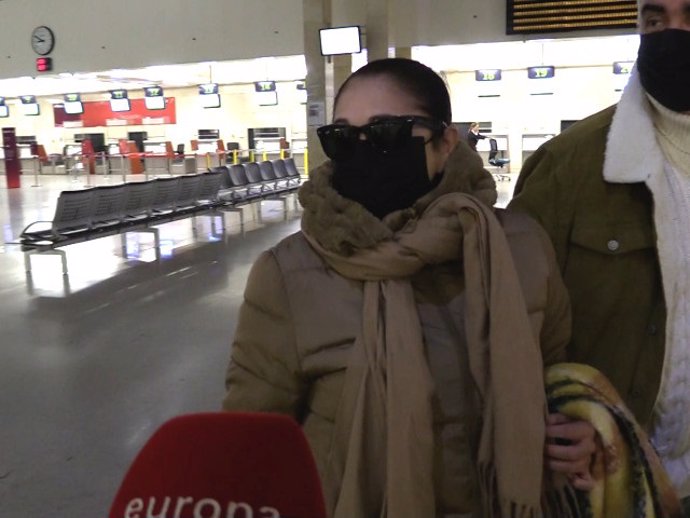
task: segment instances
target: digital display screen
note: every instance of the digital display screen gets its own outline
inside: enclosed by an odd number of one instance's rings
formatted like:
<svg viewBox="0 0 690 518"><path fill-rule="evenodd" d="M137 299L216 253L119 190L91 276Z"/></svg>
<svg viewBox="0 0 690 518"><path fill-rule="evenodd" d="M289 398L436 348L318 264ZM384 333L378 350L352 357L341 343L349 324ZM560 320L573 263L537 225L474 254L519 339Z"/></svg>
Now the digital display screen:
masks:
<svg viewBox="0 0 690 518"><path fill-rule="evenodd" d="M308 95L305 81L301 81L296 84L298 102L301 104L307 104L308 100Z"/></svg>
<svg viewBox="0 0 690 518"><path fill-rule="evenodd" d="M507 0L507 19L506 34L529 34L578 30L613 29L621 28L632 29L636 28L637 22L637 0L587 0L577 1L569 0L555 1L533 0Z"/></svg>
<svg viewBox="0 0 690 518"><path fill-rule="evenodd" d="M111 112L126 112L131 110L130 102L128 98L111 98L110 102Z"/></svg>
<svg viewBox="0 0 690 518"><path fill-rule="evenodd" d="M149 110L161 110L165 109L165 97L145 97L144 99L146 108Z"/></svg>
<svg viewBox="0 0 690 518"><path fill-rule="evenodd" d="M475 70L475 81L499 81L502 79L501 74L503 72L499 69L484 69L480 70Z"/></svg>
<svg viewBox="0 0 690 518"><path fill-rule="evenodd" d="M630 61L628 62L614 62L613 67L613 73L617 75L625 75L631 73L633 68L634 62Z"/></svg>
<svg viewBox="0 0 690 518"><path fill-rule="evenodd" d="M217 94L208 94L200 95L199 97L202 108L219 108L221 105L220 95L216 93Z"/></svg>
<svg viewBox="0 0 690 518"><path fill-rule="evenodd" d="M110 91L111 97L111 99L124 99L128 98L128 94L126 90L122 89L117 89L119 90L114 90Z"/></svg>
<svg viewBox="0 0 690 518"><path fill-rule="evenodd" d="M321 53L323 56L334 55L358 53L362 51L361 42L361 31L359 26L347 26L349 27L330 28L320 29L319 33Z"/></svg>
<svg viewBox="0 0 690 518"><path fill-rule="evenodd" d="M276 85L274 81L260 81L254 83L255 88L255 92L271 92L276 90Z"/></svg>
<svg viewBox="0 0 690 518"><path fill-rule="evenodd" d="M163 97L163 90L161 87L155 86L153 87L148 87L144 88L145 96L146 97Z"/></svg>
<svg viewBox="0 0 690 518"><path fill-rule="evenodd" d="M259 106L273 106L278 104L277 92L273 91L268 91L266 92L256 92L255 95L256 101Z"/></svg>
<svg viewBox="0 0 690 518"><path fill-rule="evenodd" d="M5 105L0 105L0 118L4 118L9 117L9 107Z"/></svg>
<svg viewBox="0 0 690 518"><path fill-rule="evenodd" d="M84 112L83 103L80 101L65 101L63 106L65 113L70 114L81 114Z"/></svg>
<svg viewBox="0 0 690 518"><path fill-rule="evenodd" d="M206 95L217 94L219 93L219 89L218 84L214 83L208 83L206 84L202 84L198 87L200 96L201 95Z"/></svg>
<svg viewBox="0 0 690 518"><path fill-rule="evenodd" d="M31 116L36 116L40 115L40 108L39 104L35 103L31 103L33 104L23 104L23 111L24 115Z"/></svg>
<svg viewBox="0 0 690 518"><path fill-rule="evenodd" d="M20 96L21 103L24 104L36 104L36 100L35 96L31 95L27 95L23 96Z"/></svg>
<svg viewBox="0 0 690 518"><path fill-rule="evenodd" d="M64 97L64 101L67 102L76 102L81 101L81 95L77 93L72 93L70 94L65 94Z"/></svg>
<svg viewBox="0 0 690 518"><path fill-rule="evenodd" d="M544 79L551 78L555 76L555 67L551 66L536 66L534 67L529 67L527 70L529 79Z"/></svg>

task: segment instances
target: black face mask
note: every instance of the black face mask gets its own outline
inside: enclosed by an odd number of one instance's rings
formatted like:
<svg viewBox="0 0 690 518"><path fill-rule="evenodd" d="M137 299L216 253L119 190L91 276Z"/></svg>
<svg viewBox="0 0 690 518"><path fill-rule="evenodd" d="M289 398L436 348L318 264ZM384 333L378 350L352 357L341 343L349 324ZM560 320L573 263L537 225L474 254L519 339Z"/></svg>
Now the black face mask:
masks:
<svg viewBox="0 0 690 518"><path fill-rule="evenodd" d="M653 98L668 109L678 112L690 111L690 31L675 29L667 29L662 31L641 35L641 41L638 54L637 65L643 87Z"/></svg>
<svg viewBox="0 0 690 518"><path fill-rule="evenodd" d="M424 137L413 137L410 144L393 152L383 153L372 147L366 139L358 141L352 157L346 160L335 160L332 181L333 188L341 195L359 203L375 216L380 219L392 212L411 207L415 201L434 188L440 180L440 174L435 177L433 182L428 178L426 161L425 142Z"/></svg>

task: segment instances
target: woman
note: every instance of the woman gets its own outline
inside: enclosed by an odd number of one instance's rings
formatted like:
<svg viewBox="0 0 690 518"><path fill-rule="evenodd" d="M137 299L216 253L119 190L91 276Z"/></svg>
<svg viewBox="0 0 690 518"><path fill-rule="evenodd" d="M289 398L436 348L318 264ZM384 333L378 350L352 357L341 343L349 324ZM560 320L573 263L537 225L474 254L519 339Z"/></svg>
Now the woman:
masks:
<svg viewBox="0 0 690 518"><path fill-rule="evenodd" d="M570 331L568 301L546 236L528 217L501 213L498 219L491 208L497 196L492 178L452 126L449 94L438 74L413 60L389 59L370 63L349 77L335 99L334 123L317 130L323 147L331 161L313 171L299 193L304 210L302 229L259 257L249 276L226 379L225 409L287 413L302 423L320 472L330 517L428 517L471 513L477 516L530 516L540 505L545 434L542 366L562 360ZM578 457L586 463L591 451ZM573 446L552 446L570 451Z"/></svg>
<svg viewBox="0 0 690 518"><path fill-rule="evenodd" d="M486 136L479 133L479 123L473 122L471 124L467 134L467 139L468 143L472 150L477 151L477 147L478 141L482 139L486 139Z"/></svg>

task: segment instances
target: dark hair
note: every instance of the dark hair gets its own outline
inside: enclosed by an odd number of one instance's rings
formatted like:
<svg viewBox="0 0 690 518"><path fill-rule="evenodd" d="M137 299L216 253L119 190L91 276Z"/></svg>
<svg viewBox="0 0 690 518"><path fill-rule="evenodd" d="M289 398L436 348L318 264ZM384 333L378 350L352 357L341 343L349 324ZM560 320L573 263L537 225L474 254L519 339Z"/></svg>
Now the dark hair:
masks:
<svg viewBox="0 0 690 518"><path fill-rule="evenodd" d="M410 95L419 103L419 107L431 117L446 123L450 125L452 117L450 97L445 83L441 77L429 67L411 59L399 58L390 58L372 61L350 75L340 88L334 102L336 107L341 94L353 80L360 78L368 78L376 76L386 76L394 82L404 91Z"/></svg>

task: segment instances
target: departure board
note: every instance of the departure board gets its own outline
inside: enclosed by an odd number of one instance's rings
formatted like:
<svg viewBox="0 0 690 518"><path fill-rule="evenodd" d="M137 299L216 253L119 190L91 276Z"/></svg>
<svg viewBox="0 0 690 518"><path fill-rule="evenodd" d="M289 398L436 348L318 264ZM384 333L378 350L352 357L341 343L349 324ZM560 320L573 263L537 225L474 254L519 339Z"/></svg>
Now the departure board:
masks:
<svg viewBox="0 0 690 518"><path fill-rule="evenodd" d="M565 0L561 1L539 0L507 0L507 34L528 34L579 30L635 28L637 21L637 0Z"/></svg>

